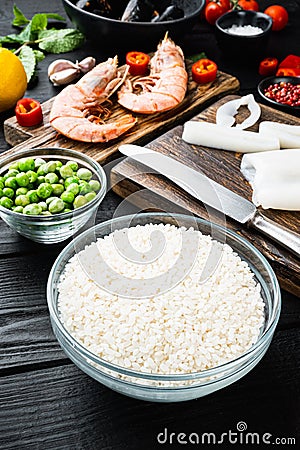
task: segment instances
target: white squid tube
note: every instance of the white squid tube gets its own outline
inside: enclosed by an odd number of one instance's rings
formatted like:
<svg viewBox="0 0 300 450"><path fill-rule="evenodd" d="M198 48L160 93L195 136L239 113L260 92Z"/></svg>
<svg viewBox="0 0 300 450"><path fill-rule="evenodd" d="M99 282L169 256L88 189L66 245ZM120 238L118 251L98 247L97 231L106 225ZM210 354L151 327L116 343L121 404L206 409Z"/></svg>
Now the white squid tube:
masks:
<svg viewBox="0 0 300 450"><path fill-rule="evenodd" d="M259 134L269 137L274 136L278 138L280 142L280 148L300 148L300 127L272 122L265 121L260 123L259 128Z"/></svg>
<svg viewBox="0 0 300 450"><path fill-rule="evenodd" d="M253 189L252 201L257 206L261 206L265 209L275 209L300 211L300 149L286 149L288 150L264 152L264 153L250 154L243 156L241 164L241 171L245 177L250 183Z"/></svg>
<svg viewBox="0 0 300 450"><path fill-rule="evenodd" d="M229 127L203 122L189 121L184 124L182 139L191 144L237 152L244 153L262 152L270 150L279 150L280 146L279 139L275 137L265 136L255 132L241 130L236 128Z"/></svg>

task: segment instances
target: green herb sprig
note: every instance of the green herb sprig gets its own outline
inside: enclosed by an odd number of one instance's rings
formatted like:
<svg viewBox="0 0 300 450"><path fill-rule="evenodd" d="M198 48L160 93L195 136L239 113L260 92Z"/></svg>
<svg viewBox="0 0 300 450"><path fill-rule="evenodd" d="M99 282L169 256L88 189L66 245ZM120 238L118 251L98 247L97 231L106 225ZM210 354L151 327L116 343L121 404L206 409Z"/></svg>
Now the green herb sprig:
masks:
<svg viewBox="0 0 300 450"><path fill-rule="evenodd" d="M29 20L15 4L13 7L14 18L12 22L13 26L22 28L19 34L10 34L6 36L0 36L0 46L8 47L15 46L19 46L14 52L20 59L24 66L27 77L28 84L35 75L38 62L45 58L44 52L59 54L71 51L82 45L85 39L83 34L79 30L66 28L62 29L58 29L53 27L48 28L48 19L53 19L57 21L66 21L63 17L55 13L40 13L36 14Z"/></svg>

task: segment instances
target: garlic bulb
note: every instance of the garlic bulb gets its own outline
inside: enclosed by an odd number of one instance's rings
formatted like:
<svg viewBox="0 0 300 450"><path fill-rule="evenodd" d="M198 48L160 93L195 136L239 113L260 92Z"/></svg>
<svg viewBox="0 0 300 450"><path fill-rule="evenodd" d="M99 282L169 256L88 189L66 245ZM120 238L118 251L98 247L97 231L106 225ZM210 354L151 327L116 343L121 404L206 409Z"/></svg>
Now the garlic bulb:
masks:
<svg viewBox="0 0 300 450"><path fill-rule="evenodd" d="M68 84L70 83L79 77L81 73L85 74L91 70L95 66L96 60L92 57L87 57L80 62L72 63L74 62L64 59L58 59L54 61L49 65L48 70L48 76L50 80L55 86Z"/></svg>

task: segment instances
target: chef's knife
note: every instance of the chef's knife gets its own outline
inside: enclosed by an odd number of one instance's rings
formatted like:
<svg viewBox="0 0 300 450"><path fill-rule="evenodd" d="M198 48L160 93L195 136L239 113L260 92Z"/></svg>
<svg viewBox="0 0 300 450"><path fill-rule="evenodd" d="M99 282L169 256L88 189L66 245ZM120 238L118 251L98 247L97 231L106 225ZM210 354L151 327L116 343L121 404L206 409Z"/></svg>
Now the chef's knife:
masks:
<svg viewBox="0 0 300 450"><path fill-rule="evenodd" d="M119 146L119 151L123 154L153 169L157 172L165 176L183 189L188 193L205 204L221 212L239 222L254 227L272 239L290 250L299 257L300 253L300 235L284 228L260 214L254 204L195 170L172 158L147 148L129 144Z"/></svg>

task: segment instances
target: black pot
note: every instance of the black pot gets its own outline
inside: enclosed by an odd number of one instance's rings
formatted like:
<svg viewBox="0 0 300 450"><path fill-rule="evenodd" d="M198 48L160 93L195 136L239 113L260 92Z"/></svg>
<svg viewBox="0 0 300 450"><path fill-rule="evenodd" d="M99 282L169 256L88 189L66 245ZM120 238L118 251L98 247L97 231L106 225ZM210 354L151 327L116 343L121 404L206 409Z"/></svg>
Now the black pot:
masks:
<svg viewBox="0 0 300 450"><path fill-rule="evenodd" d="M164 36L167 31L170 38L177 42L182 40L183 36L189 32L200 16L200 13L204 6L206 0L177 0L177 5L183 9L185 13L184 17L179 19L169 21L153 23L149 22L125 22L101 16L82 10L76 6L76 0L62 0L65 9L67 14L76 27L83 32L88 39L94 41L100 46L107 48L111 48L132 50L155 51L158 43Z"/></svg>

